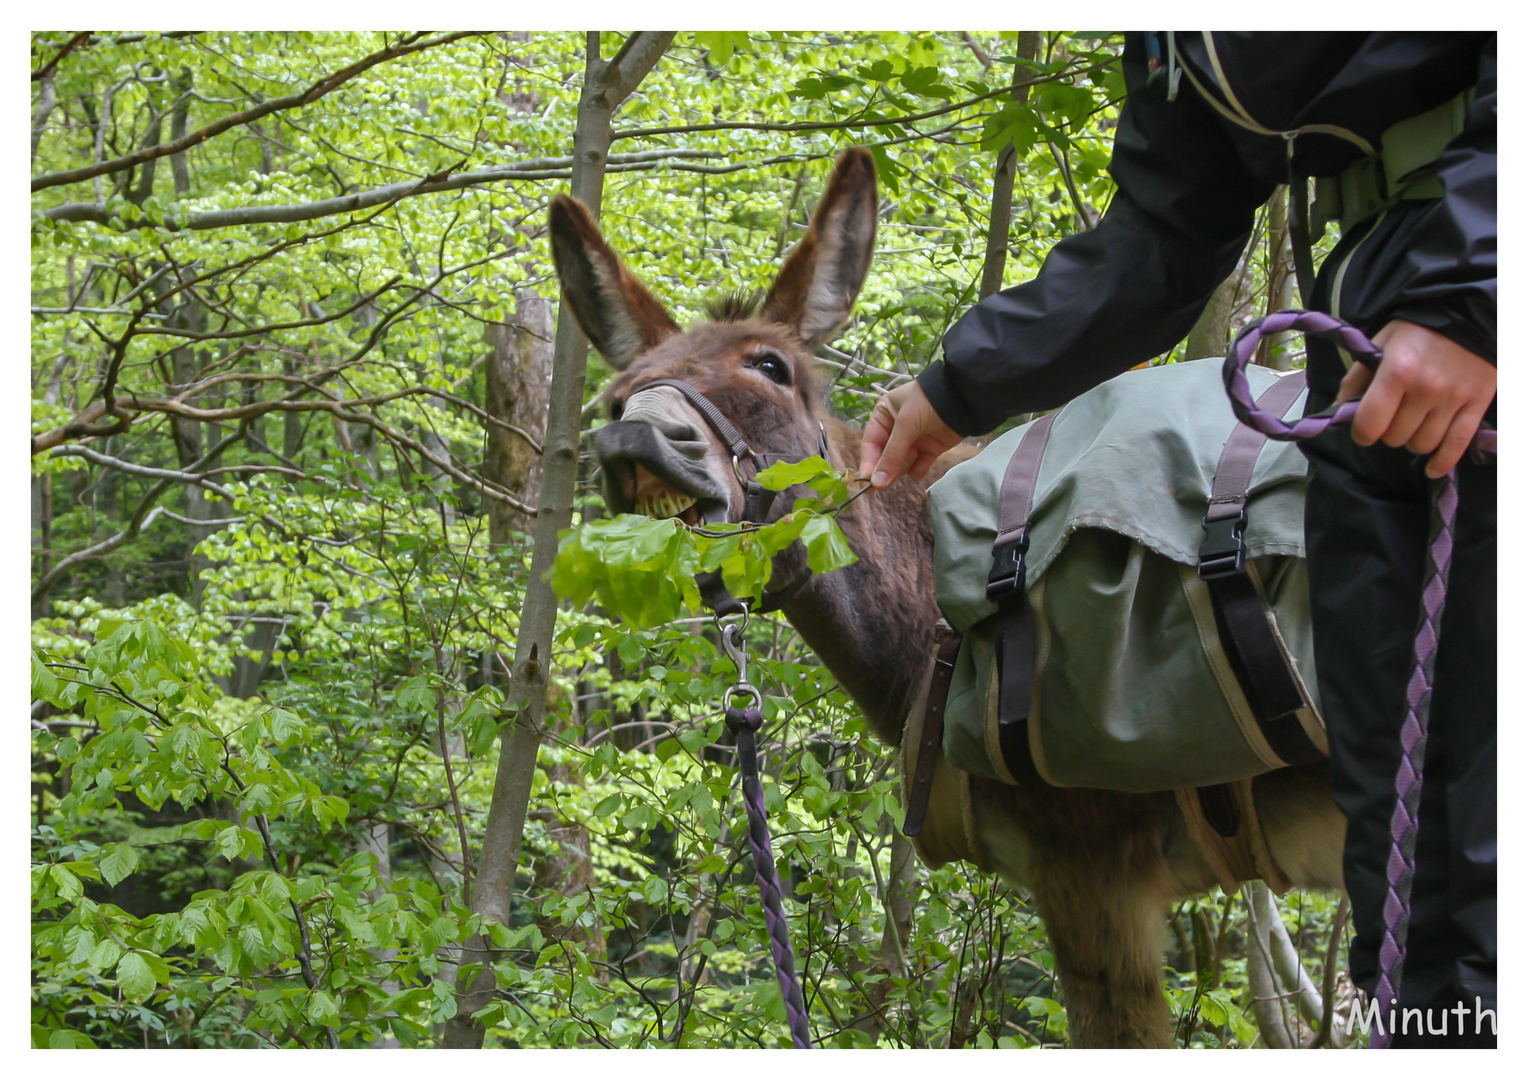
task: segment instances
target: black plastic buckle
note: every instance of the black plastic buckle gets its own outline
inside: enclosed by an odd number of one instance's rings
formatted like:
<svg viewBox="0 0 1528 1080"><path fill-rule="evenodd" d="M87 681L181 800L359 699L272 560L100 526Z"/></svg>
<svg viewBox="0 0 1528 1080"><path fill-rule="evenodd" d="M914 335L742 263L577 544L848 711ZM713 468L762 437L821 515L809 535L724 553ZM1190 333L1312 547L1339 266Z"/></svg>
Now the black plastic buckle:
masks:
<svg viewBox="0 0 1528 1080"><path fill-rule="evenodd" d="M1247 551L1244 532L1248 520L1245 508L1237 517L1212 520L1207 518L1202 522L1206 536L1199 549L1197 570L1200 580L1210 580L1244 572Z"/></svg>
<svg viewBox="0 0 1528 1080"><path fill-rule="evenodd" d="M989 602L1001 603L1013 594L1024 589L1026 572L1025 558L1029 545L1027 532L1014 539L993 547L994 562L987 581L986 596Z"/></svg>

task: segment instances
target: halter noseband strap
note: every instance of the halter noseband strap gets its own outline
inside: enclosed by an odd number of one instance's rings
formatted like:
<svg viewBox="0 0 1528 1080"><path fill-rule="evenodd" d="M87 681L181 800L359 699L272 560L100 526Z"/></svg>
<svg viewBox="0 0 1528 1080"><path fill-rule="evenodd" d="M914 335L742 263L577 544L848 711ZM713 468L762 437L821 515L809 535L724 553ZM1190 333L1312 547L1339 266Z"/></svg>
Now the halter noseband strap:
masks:
<svg viewBox="0 0 1528 1080"><path fill-rule="evenodd" d="M734 471L744 490L743 522L761 523L767 515L777 492L765 488L757 482L757 474L772 465L782 462L796 463L804 459L787 455L755 452L724 414L700 391L685 381L671 378L659 378L644 384L638 391L664 386L676 389L699 411L727 447L733 458ZM824 427L819 420L819 452L825 461L831 461ZM754 479L745 478L738 465L743 458L754 464Z"/></svg>

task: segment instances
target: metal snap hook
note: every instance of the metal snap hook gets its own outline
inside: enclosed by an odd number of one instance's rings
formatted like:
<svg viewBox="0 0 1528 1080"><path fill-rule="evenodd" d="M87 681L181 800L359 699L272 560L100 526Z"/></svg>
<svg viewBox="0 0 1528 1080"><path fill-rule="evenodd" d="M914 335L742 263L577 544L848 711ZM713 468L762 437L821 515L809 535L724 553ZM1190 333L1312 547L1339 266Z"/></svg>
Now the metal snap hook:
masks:
<svg viewBox="0 0 1528 1080"><path fill-rule="evenodd" d="M746 607L744 613L740 620L729 622L721 626L721 637L724 650L737 668L738 675L736 685L747 685L747 674L748 660L746 648L741 641L741 636L747 625Z"/></svg>

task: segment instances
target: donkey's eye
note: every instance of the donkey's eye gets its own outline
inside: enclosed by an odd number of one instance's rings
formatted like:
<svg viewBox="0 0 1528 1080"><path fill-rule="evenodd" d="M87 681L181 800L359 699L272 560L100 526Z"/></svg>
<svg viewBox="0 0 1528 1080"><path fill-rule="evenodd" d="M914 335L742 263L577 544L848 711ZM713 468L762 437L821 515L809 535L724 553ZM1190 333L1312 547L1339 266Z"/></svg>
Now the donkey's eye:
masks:
<svg viewBox="0 0 1528 1080"><path fill-rule="evenodd" d="M751 360L751 365L761 372L772 381L780 385L790 385L791 379L791 373L788 364L781 358L773 354L766 353Z"/></svg>

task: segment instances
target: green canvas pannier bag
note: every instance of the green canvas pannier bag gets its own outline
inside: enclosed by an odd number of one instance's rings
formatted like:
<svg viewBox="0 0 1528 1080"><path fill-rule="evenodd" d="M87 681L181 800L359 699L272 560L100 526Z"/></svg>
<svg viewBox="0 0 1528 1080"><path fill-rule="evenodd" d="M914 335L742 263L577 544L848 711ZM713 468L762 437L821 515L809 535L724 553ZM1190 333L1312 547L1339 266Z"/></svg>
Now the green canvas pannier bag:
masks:
<svg viewBox="0 0 1528 1080"><path fill-rule="evenodd" d="M1293 443L1272 443L1235 420L1224 392L1220 360L1208 359L1128 372L1082 395L1057 412L1004 434L974 458L955 466L931 488L937 603L961 640L945 701L942 752L954 767L1009 783L1036 782L1142 792L1222 784L1327 754L1316 693L1302 524L1307 462ZM1267 368L1248 368L1254 394L1281 415L1298 416L1304 401L1304 373L1282 377Z"/></svg>

